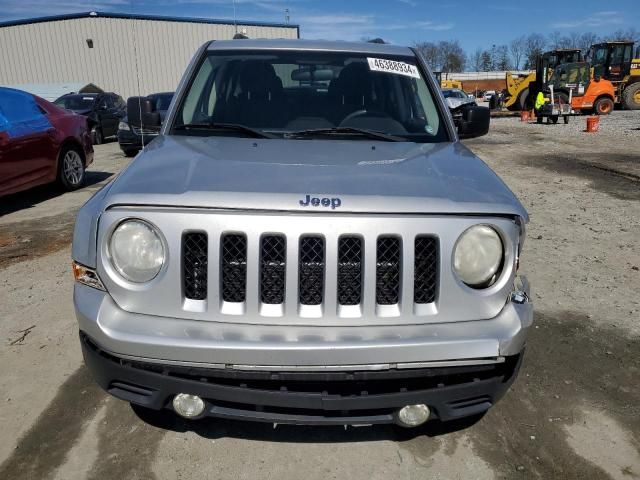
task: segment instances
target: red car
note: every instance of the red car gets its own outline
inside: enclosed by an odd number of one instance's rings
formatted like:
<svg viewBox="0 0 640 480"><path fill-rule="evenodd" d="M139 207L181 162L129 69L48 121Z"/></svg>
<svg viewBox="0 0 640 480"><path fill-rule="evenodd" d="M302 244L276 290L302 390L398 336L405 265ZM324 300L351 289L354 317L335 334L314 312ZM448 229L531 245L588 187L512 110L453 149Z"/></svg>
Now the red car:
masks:
<svg viewBox="0 0 640 480"><path fill-rule="evenodd" d="M39 185L57 181L61 187L67 190L75 190L84 185L86 168L93 160L93 148L87 124L87 118L65 110L37 96L18 90L0 87L0 196L17 192Z"/></svg>

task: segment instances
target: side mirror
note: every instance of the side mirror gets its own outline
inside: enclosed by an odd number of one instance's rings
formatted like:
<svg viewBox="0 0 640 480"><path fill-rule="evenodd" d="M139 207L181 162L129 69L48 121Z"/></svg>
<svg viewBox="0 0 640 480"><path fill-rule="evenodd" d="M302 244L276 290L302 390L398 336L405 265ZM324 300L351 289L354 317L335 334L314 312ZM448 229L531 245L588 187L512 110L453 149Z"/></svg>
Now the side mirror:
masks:
<svg viewBox="0 0 640 480"><path fill-rule="evenodd" d="M455 122L457 126L459 137L462 139L479 137L488 133L490 124L490 108L471 105L463 105L458 110L460 115L456 117Z"/></svg>
<svg viewBox="0 0 640 480"><path fill-rule="evenodd" d="M148 97L130 97L127 101L127 111L128 123L136 126L145 127L160 127L161 123L160 114L153 111L153 103Z"/></svg>

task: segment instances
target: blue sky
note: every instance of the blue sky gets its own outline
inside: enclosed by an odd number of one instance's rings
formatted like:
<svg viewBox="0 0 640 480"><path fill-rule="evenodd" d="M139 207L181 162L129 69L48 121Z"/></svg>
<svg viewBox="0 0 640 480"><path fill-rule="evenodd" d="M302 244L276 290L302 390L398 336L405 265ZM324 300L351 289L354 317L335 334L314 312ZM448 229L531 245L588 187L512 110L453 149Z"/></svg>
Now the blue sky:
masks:
<svg viewBox="0 0 640 480"><path fill-rule="evenodd" d="M357 40L363 37L379 36L392 43L407 44L424 40L432 41L458 39L468 53L478 47L488 48L493 44L503 44L523 33L538 31L545 33L557 30L567 33L575 31L592 31L603 34L631 27L640 28L640 0L617 0L611 3L594 0L539 0L535 1L499 0L474 1L468 0L396 0L376 1L354 0L235 0L237 19L284 22L284 9L289 8L291 22L301 25L301 37L313 38ZM193 16L217 18L234 18L233 0L0 0L0 21L91 10L179 16Z"/></svg>

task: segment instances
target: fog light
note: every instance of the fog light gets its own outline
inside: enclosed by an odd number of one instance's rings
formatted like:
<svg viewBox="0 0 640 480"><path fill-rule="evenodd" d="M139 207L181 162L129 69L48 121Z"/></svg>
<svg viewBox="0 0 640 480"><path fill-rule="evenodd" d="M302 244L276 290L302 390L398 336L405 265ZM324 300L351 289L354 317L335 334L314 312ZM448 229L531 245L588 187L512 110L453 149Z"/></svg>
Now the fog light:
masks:
<svg viewBox="0 0 640 480"><path fill-rule="evenodd" d="M181 393L174 397L172 404L175 411L181 416L187 418L193 418L201 415L205 407L204 401L199 396Z"/></svg>
<svg viewBox="0 0 640 480"><path fill-rule="evenodd" d="M430 415L430 410L425 404L418 404L416 405L408 405L399 410L397 417L398 424L404 427L416 427L426 422Z"/></svg>

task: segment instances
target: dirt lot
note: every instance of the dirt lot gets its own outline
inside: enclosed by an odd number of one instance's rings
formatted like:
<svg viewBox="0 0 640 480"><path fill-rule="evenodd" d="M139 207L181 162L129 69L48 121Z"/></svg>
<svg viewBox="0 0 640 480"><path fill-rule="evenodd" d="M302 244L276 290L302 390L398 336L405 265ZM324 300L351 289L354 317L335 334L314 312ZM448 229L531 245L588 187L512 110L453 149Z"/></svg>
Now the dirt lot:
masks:
<svg viewBox="0 0 640 480"><path fill-rule="evenodd" d="M533 284L537 323L529 342L522 373L507 397L476 424L456 432L463 425L431 425L421 431L400 432L390 427L352 428L304 428L212 421L189 423L173 417L140 413L99 391L82 365L71 300L72 285L68 245L75 211L86 198L127 162L114 144L98 146L89 189L56 197L45 188L0 200L0 423L0 478L32 479L51 478L193 479L210 478L367 478L489 479L493 478L640 479L640 299L637 294L640 277L640 112L618 112L604 119L598 135L583 134L583 117L568 126L526 125L513 118L494 119L490 135L466 143L487 161L520 197L531 215L523 267Z"/></svg>

